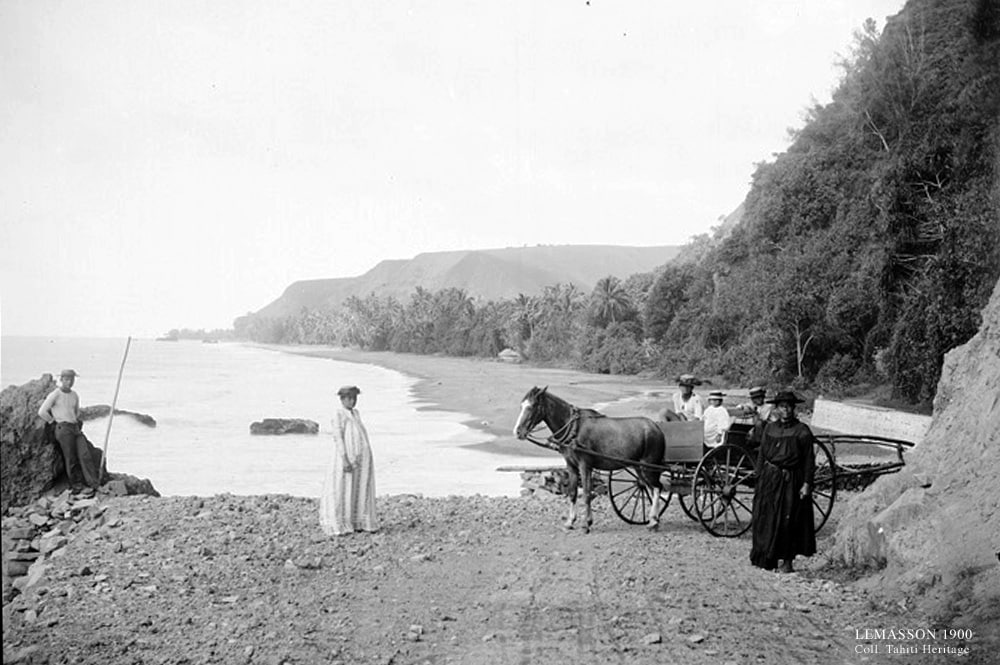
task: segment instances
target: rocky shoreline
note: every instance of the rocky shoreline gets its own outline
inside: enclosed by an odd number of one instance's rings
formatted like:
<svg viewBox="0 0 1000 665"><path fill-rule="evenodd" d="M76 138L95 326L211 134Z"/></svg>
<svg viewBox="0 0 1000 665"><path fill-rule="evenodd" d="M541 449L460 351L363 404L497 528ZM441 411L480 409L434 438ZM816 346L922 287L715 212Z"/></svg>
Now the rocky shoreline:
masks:
<svg viewBox="0 0 1000 665"><path fill-rule="evenodd" d="M671 506L658 533L618 521L604 497L595 500L596 528L590 535L560 529L565 501L545 492L522 498L379 496L380 532L328 539L319 531L316 500L285 496L137 497L56 498L43 510L40 504L4 521L5 535L20 527L12 523L48 509L49 519L37 528L41 574L27 575L20 592L4 609L4 663L522 663L685 662L695 664L879 662L856 655L856 630L869 626L920 626L928 620L896 607L881 607L863 592L831 577L822 557L802 562L800 573L784 576L749 567L747 539L714 539ZM974 641L968 663L988 663Z"/></svg>

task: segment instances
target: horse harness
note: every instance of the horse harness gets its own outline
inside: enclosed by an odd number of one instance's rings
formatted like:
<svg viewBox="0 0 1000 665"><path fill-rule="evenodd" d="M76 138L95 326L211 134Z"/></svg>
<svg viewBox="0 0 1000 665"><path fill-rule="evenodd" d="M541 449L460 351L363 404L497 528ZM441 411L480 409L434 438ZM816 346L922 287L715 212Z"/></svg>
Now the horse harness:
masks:
<svg viewBox="0 0 1000 665"><path fill-rule="evenodd" d="M552 450L564 455L568 452L573 452L580 450L602 458L606 460L625 463L638 469L647 469L662 470L662 466L597 453L587 448L578 447L577 443L582 415L580 409L574 405L570 404L571 414L567 422L558 430L552 434L544 442L531 436L530 432L524 439L538 446ZM599 413L593 416L586 417L607 417ZM535 428L542 423L541 418Z"/></svg>
<svg viewBox="0 0 1000 665"><path fill-rule="evenodd" d="M571 412L570 417L564 425L555 432L550 435L546 441L541 441L529 435L525 437L530 442L545 448L553 450L564 454L568 451L573 451L578 448L577 441L579 433L581 416L580 409L573 405L570 405Z"/></svg>

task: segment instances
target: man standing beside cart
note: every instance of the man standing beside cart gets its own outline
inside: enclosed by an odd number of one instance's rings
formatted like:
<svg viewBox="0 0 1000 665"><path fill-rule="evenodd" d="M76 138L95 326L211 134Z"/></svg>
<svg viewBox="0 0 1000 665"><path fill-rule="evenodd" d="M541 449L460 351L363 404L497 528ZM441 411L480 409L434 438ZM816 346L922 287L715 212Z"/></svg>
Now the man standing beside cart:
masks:
<svg viewBox="0 0 1000 665"><path fill-rule="evenodd" d="M787 573L793 572L793 561L796 555L810 556L816 552L813 512L812 490L815 470L814 436L809 428L795 417L795 405L803 401L790 391L783 391L767 402L773 404L777 420L755 429L751 434L751 445L759 444L756 466L756 483L752 511L752 531L753 541L750 557L751 563L766 570L774 570L780 562L780 572Z"/></svg>

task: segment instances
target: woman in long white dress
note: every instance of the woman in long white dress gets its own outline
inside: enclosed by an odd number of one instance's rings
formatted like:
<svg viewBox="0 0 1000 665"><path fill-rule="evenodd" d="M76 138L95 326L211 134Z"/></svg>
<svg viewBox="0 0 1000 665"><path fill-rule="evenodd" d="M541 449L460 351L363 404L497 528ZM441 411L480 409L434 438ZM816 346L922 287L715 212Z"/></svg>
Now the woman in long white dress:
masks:
<svg viewBox="0 0 1000 665"><path fill-rule="evenodd" d="M367 432L359 413L355 407L360 390L355 386L344 386L338 392L341 403L332 420L334 444L329 467L320 499L320 525L326 535L345 535L356 531L375 532L378 528L375 512L375 484L373 458Z"/></svg>

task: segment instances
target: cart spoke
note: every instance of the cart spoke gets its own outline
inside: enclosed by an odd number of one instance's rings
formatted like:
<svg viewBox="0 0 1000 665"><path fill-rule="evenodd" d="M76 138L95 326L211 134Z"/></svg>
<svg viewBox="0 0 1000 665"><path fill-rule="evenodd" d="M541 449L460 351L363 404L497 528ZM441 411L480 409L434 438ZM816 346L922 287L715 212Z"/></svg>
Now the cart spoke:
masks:
<svg viewBox="0 0 1000 665"><path fill-rule="evenodd" d="M650 494L640 482L637 472L630 468L616 469L609 472L608 481L608 494L614 510L622 520L630 524L643 524L648 523L651 510L652 498Z"/></svg>

